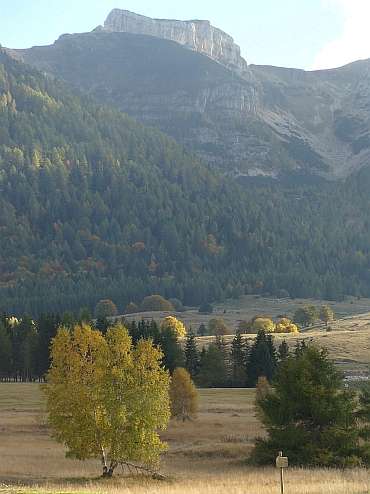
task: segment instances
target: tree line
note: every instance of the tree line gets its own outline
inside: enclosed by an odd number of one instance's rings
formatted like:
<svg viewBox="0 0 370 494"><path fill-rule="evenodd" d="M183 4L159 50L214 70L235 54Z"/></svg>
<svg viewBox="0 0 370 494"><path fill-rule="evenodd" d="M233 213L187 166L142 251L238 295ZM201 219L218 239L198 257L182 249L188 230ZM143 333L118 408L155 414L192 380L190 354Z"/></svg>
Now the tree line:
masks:
<svg viewBox="0 0 370 494"><path fill-rule="evenodd" d="M226 343L224 335L216 335L207 348L202 345L202 338L197 339L191 327L187 333L182 323L172 316L166 317L161 323L143 318L137 321L124 318L112 320L102 315L94 321L86 307L78 317L72 313L66 312L62 316L43 312L35 324L31 316L25 314L19 320L2 312L0 322L0 380L5 381L43 381L50 365L50 343L57 333L59 328L63 327L71 331L77 326L87 324L104 336L109 328L117 322L126 328L134 345L143 340L152 340L154 345L162 349L161 365L172 375L176 368L183 367L188 371L192 380L200 387L254 387L260 374L271 380L279 362L285 359L288 353L288 347L284 339L277 349L272 335L260 329L252 345L239 331L235 334L230 345Z"/></svg>

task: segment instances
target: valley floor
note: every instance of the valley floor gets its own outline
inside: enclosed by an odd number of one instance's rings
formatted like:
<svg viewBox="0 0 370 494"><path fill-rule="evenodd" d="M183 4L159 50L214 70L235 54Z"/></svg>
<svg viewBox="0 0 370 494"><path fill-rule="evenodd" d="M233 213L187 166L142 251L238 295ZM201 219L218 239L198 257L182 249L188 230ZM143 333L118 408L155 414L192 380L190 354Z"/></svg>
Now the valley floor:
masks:
<svg viewBox="0 0 370 494"><path fill-rule="evenodd" d="M172 419L163 435L169 446L169 451L164 455L160 471L167 477L163 482L147 476L131 476L128 471L118 467L113 479L100 479L100 465L98 461L72 461L64 458L64 448L53 441L46 426L41 397L37 384L27 383L0 383L0 428L1 432L0 453L2 460L0 468L0 494L36 494L40 492L80 492L138 494L245 494L272 494L280 492L280 478L278 470L273 466L269 468L255 468L248 465L246 461L255 436L264 433L253 412L254 389L199 389L199 412L196 421L184 423ZM370 480L369 471L365 469L343 470L302 469L288 468L285 472L285 492L299 494L362 494L370 491Z"/></svg>

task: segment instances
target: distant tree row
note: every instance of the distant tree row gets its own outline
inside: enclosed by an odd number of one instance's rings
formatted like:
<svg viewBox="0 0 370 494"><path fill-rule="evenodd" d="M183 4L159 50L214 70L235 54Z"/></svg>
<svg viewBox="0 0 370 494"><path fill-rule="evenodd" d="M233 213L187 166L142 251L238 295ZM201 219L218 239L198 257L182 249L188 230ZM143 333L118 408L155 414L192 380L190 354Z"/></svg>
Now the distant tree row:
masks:
<svg viewBox="0 0 370 494"><path fill-rule="evenodd" d="M141 340L151 339L155 345L160 347L163 353L162 364L171 374L179 367L184 367L196 384L202 387L245 386L254 386L259 376L264 375L268 380L272 379L278 363L285 358L288 352L287 344L284 340L276 350L272 335L260 330L252 346L239 331L228 347L222 334L216 334L215 339L208 347L200 349L192 328L187 332L182 322L172 316L166 316L160 324L153 320L142 319L138 321L122 318L119 322L127 328L134 345ZM115 322L100 314L94 323L88 309L84 308L78 317L72 313L66 312L61 316L43 312L36 323L27 313L19 320L2 312L0 324L0 379L18 381L42 381L50 365L50 344L60 327L64 327L71 331L78 325L87 324L104 335ZM184 343L179 340L185 337Z"/></svg>

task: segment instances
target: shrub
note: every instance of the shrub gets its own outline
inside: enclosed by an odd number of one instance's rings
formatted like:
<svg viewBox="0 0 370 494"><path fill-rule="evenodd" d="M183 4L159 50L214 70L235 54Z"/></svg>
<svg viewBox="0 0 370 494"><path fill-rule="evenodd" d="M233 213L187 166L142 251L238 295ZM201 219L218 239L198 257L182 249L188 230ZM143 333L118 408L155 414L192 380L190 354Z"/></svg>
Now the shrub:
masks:
<svg viewBox="0 0 370 494"><path fill-rule="evenodd" d="M145 297L140 306L140 310L143 311L173 311L174 309L173 305L169 301L165 299L160 295L153 295Z"/></svg>

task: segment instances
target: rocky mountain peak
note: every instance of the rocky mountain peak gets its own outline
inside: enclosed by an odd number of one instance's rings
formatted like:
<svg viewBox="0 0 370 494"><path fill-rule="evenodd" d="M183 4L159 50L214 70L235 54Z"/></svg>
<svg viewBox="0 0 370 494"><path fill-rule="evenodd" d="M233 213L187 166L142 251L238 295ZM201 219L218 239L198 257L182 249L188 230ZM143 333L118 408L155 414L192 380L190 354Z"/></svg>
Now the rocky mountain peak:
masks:
<svg viewBox="0 0 370 494"><path fill-rule="evenodd" d="M228 68L234 71L241 76L248 79L252 77L246 62L240 53L240 47L234 43L233 38L221 30L212 26L208 20L193 20L183 21L177 20L155 19L140 15L134 13L126 10L114 9L110 13L101 29L108 32L124 32L134 34L148 35L169 40L175 41L187 48L204 54Z"/></svg>

